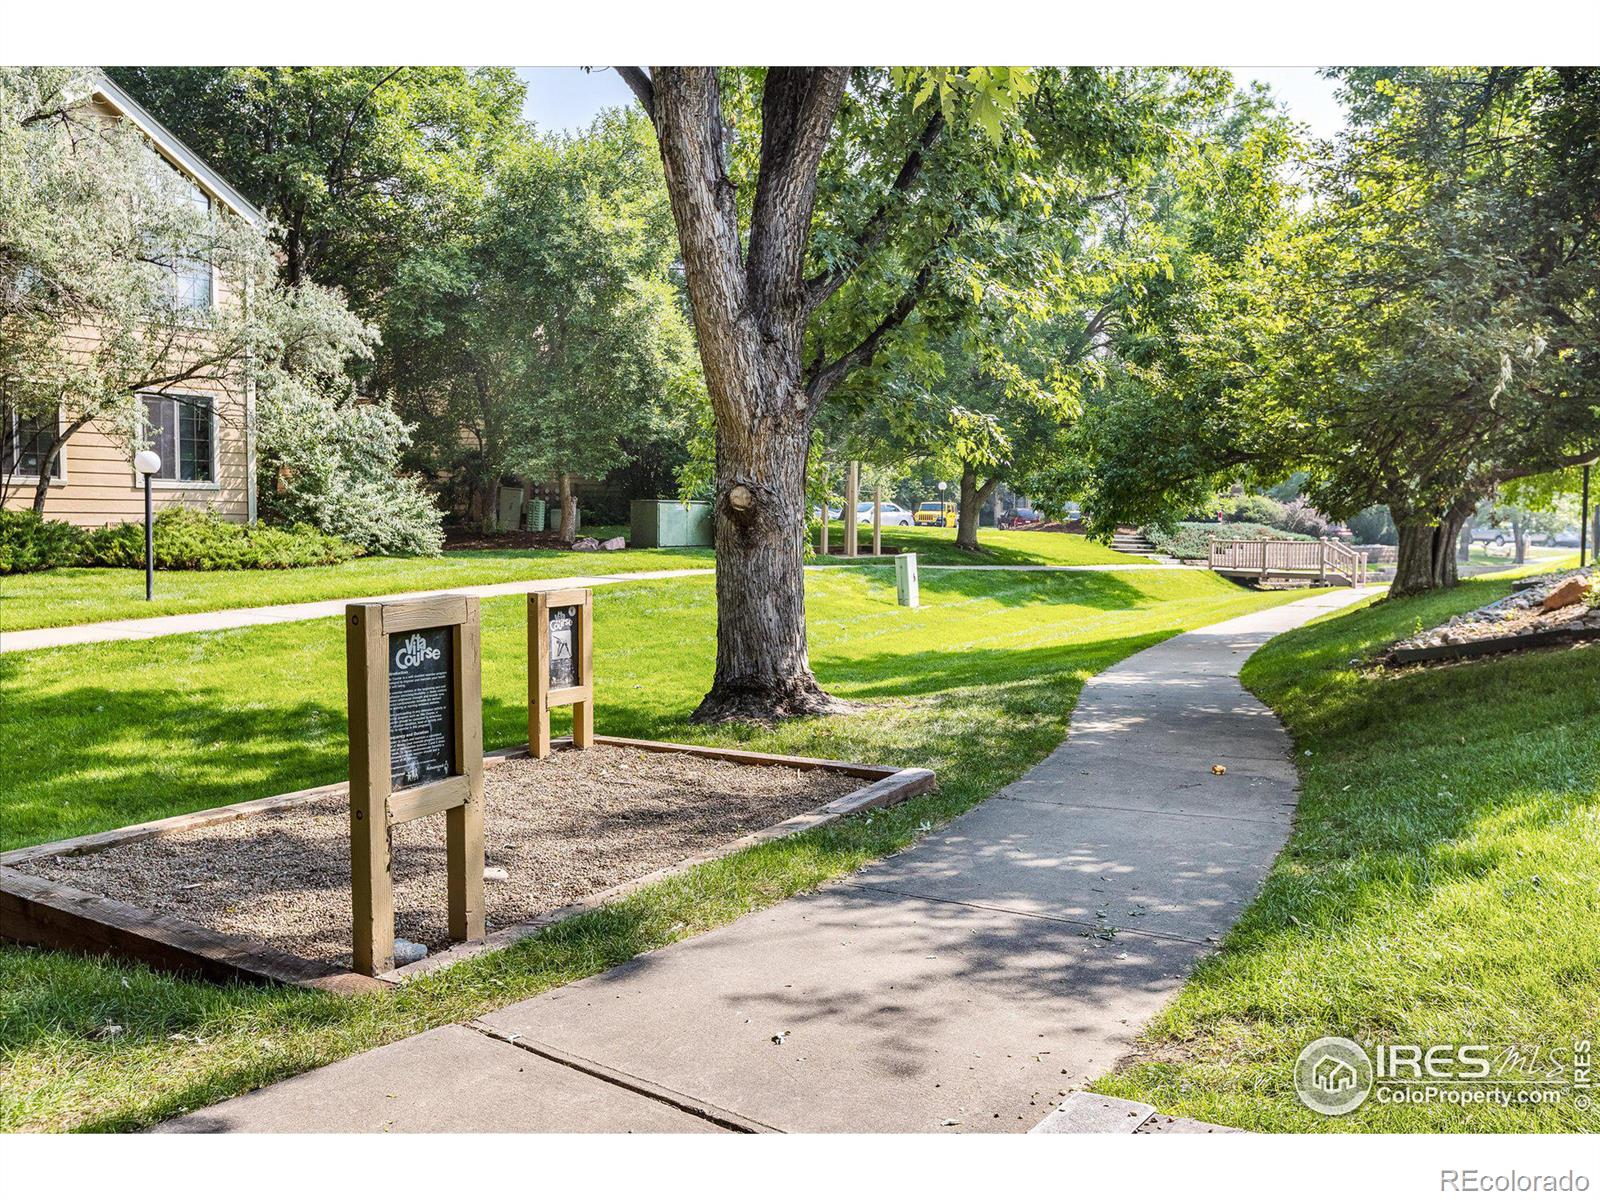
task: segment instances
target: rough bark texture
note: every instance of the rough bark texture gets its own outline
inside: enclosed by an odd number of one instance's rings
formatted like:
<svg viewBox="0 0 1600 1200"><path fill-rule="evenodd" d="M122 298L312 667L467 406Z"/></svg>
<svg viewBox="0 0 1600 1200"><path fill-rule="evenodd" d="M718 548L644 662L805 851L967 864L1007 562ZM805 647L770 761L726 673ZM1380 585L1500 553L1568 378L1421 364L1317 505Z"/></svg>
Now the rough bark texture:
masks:
<svg viewBox="0 0 1600 1200"><path fill-rule="evenodd" d="M958 529L956 543L957 547L972 551L979 551L978 532L982 505L988 502L999 482L998 476L980 485L978 482L976 468L964 467L960 485L960 498L958 510Z"/></svg>
<svg viewBox="0 0 1600 1200"><path fill-rule="evenodd" d="M1398 557L1395 578L1388 595L1394 597L1417 594L1436 589L1454 587L1459 581L1456 547L1464 526L1473 512L1473 506L1457 504L1445 513L1442 518L1431 522L1408 519L1397 521Z"/></svg>
<svg viewBox="0 0 1600 1200"><path fill-rule="evenodd" d="M559 501L560 505L559 536L560 540L570 544L576 539L578 520L578 502L572 474L563 472L559 478Z"/></svg>
<svg viewBox="0 0 1600 1200"><path fill-rule="evenodd" d="M725 172L718 80L714 68L658 68L653 70L648 90L677 230L700 352L717 425L714 526L717 557L718 641L714 685L694 714L695 721L756 720L839 711L845 706L822 691L810 669L806 643L803 570L804 474L816 406L804 387L801 357L808 308L803 270L815 197L816 173L848 75L844 68L771 68L765 81L760 175L751 214L748 255L742 254L735 189Z"/></svg>

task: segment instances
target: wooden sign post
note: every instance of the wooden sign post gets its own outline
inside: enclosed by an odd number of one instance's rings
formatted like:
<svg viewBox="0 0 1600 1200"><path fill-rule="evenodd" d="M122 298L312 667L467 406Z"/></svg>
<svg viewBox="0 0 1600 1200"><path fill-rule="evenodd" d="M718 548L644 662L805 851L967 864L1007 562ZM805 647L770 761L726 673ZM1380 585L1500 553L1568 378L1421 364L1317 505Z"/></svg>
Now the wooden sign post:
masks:
<svg viewBox="0 0 1600 1200"><path fill-rule="evenodd" d="M394 968L394 897L391 829L397 824L442 812L446 814L448 932L453 941L478 941L484 934L483 768L479 602L476 597L441 595L391 603L355 603L347 606L347 650L353 936L353 966L358 973L377 976Z"/></svg>
<svg viewBox="0 0 1600 1200"><path fill-rule="evenodd" d="M593 745L593 649L592 590L586 589L528 593L528 744L531 757L543 759L551 753L550 709L566 705L573 706L572 741L575 748L586 749Z"/></svg>

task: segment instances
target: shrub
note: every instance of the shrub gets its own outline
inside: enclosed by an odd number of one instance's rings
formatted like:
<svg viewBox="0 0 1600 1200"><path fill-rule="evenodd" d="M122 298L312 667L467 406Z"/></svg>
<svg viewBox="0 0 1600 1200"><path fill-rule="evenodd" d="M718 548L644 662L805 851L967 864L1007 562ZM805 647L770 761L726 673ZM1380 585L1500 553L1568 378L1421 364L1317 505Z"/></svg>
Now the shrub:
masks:
<svg viewBox="0 0 1600 1200"><path fill-rule="evenodd" d="M285 529L261 525L247 526L226 521L213 512L169 507L156 516L153 535L156 566L161 569L220 570L241 569L280 569L340 563L360 553L358 548L304 524ZM144 563L144 525L125 522L92 532L84 542L84 563L112 567L142 567Z"/></svg>
<svg viewBox="0 0 1600 1200"><path fill-rule="evenodd" d="M1358 544L1371 545L1396 545L1398 540L1389 509L1382 505L1374 505L1356 514L1349 521L1354 541Z"/></svg>
<svg viewBox="0 0 1600 1200"><path fill-rule="evenodd" d="M1243 539L1252 540L1269 539L1312 540L1303 535L1291 533L1259 524L1231 522L1213 523L1181 522L1170 532L1149 526L1142 531L1159 552L1173 557L1191 559L1207 557L1210 540Z"/></svg>
<svg viewBox="0 0 1600 1200"><path fill-rule="evenodd" d="M1284 528L1285 505L1267 496L1261 495L1247 495L1236 497L1227 497L1220 506L1223 522L1254 524L1276 528Z"/></svg>
<svg viewBox="0 0 1600 1200"><path fill-rule="evenodd" d="M260 496L263 514L283 525L306 524L376 554L438 555L443 547L442 515L419 481L400 473L400 458L411 442L411 428L388 405L343 402L308 391L277 395L261 408Z"/></svg>
<svg viewBox="0 0 1600 1200"><path fill-rule="evenodd" d="M1332 528L1331 522L1302 497L1298 497L1283 506L1283 514L1281 520L1275 523L1278 528L1316 538L1327 536Z"/></svg>
<svg viewBox="0 0 1600 1200"><path fill-rule="evenodd" d="M83 538L83 532L66 522L43 519L32 511L0 511L0 574L17 574L75 565L80 561Z"/></svg>

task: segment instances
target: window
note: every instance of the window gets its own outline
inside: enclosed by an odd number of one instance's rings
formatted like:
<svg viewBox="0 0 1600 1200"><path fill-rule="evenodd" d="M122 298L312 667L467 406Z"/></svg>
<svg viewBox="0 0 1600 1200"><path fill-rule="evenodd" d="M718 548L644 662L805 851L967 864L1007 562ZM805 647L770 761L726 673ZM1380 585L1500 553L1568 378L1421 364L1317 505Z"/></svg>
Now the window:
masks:
<svg viewBox="0 0 1600 1200"><path fill-rule="evenodd" d="M162 464L154 479L182 483L215 483L213 450L215 419L214 411L210 398L162 395L145 397L146 445L160 456Z"/></svg>
<svg viewBox="0 0 1600 1200"><path fill-rule="evenodd" d="M209 309L213 302L213 273L210 258L190 256L175 252L167 266L169 274L168 285L177 307L188 309ZM182 181L184 197L201 213L210 213L210 198L189 180Z"/></svg>
<svg viewBox="0 0 1600 1200"><path fill-rule="evenodd" d="M0 476L9 477L13 474L38 479L42 465L58 433L58 415L22 416L13 410L4 409L4 438L0 445ZM51 464L49 474L55 480L63 477L64 448Z"/></svg>
<svg viewBox="0 0 1600 1200"><path fill-rule="evenodd" d="M170 287L178 307L188 309L209 309L212 305L212 269L209 261L181 257L176 259L171 269Z"/></svg>

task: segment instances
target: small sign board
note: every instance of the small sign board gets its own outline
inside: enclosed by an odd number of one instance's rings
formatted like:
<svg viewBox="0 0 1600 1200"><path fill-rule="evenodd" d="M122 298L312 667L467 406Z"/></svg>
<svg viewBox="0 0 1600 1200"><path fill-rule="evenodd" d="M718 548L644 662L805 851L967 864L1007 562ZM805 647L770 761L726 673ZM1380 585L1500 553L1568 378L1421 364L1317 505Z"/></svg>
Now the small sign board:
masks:
<svg viewBox="0 0 1600 1200"><path fill-rule="evenodd" d="M352 890L352 958L356 972L377 976L394 968L394 891L391 857L392 826L438 813L445 813L448 926L452 941L476 941L484 936L483 873L483 774L479 603L476 597L441 595L406 601L349 604L346 611Z"/></svg>
<svg viewBox="0 0 1600 1200"><path fill-rule="evenodd" d="M391 790L397 791L458 775L455 764L453 682L453 627L446 626L389 635L388 662Z"/></svg>
<svg viewBox="0 0 1600 1200"><path fill-rule="evenodd" d="M550 754L550 709L570 705L573 710L573 746L584 750L593 744L593 705L592 592L588 588L528 593L528 695L529 753L539 759Z"/></svg>
<svg viewBox="0 0 1600 1200"><path fill-rule="evenodd" d="M576 652L579 629L579 607L574 604L548 609L548 651L549 657L548 678L551 690L577 686L579 682Z"/></svg>

